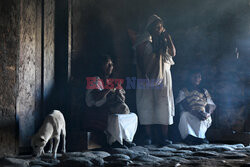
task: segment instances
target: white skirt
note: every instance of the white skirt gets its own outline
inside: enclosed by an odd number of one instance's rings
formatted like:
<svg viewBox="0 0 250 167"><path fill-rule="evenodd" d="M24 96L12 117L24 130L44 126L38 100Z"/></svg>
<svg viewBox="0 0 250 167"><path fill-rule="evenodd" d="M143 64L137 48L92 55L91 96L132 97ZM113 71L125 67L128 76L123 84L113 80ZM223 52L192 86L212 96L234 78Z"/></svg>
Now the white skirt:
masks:
<svg viewBox="0 0 250 167"><path fill-rule="evenodd" d="M175 110L173 93L172 90L172 80L171 73L170 69L171 65L167 63L165 63L164 77L162 81L163 88L159 89L137 89L136 92L136 98L137 110L139 118L140 124L144 125L159 124L165 125L169 125L173 124L173 118Z"/></svg>
<svg viewBox="0 0 250 167"><path fill-rule="evenodd" d="M179 129L182 139L185 139L188 135L192 135L192 136L204 139L205 138L205 134L207 130L211 125L212 121L211 116L207 119L203 121L202 121L195 116L191 114L188 112L182 112L180 117L179 128Z"/></svg>
<svg viewBox="0 0 250 167"><path fill-rule="evenodd" d="M130 142L132 142L137 129L138 121L137 115L135 113L132 113L128 114L113 114L108 117L108 122L107 131L106 129L108 139L108 143L111 144L116 141L117 141L121 144L123 144L123 140Z"/></svg>

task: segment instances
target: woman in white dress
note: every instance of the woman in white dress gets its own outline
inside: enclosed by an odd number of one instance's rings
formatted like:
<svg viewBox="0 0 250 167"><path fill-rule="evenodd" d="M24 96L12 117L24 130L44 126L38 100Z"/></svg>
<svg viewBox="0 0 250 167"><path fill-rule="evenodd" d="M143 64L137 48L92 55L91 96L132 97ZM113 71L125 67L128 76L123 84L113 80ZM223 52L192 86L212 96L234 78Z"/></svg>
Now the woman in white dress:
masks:
<svg viewBox="0 0 250 167"><path fill-rule="evenodd" d="M146 137L144 141L145 145L151 144L152 140L152 125L160 125L161 127L162 136L160 140L161 145L171 144L172 143L168 138L168 125L173 124L173 118L175 110L173 93L172 90L172 82L171 73L170 69L174 62L172 58L176 55L176 51L173 43L171 37L163 26L163 22L161 18L156 15L152 15L148 20L145 30L145 32L137 37L134 47L136 51L137 59L137 79L143 79L147 81L144 85L137 86L136 94L136 98L137 110L139 118L140 124L144 125L146 134ZM150 86L146 84L150 82Z"/></svg>
<svg viewBox="0 0 250 167"><path fill-rule="evenodd" d="M179 129L182 139L188 144L196 144L209 143L206 138L205 134L207 130L211 125L212 121L211 116L216 107L210 95L206 89L200 87L201 78L201 74L199 70L192 70L189 80L189 85L185 88L179 91L179 95L176 99L176 104L179 108L181 112L180 117L179 125Z"/></svg>
<svg viewBox="0 0 250 167"><path fill-rule="evenodd" d="M133 113L130 113L129 109L125 103L125 98L124 93L126 92L122 89L116 90L113 88L109 88L105 87L108 81L108 80L112 73L113 69L113 62L109 56L102 56L99 64L101 68L99 72L98 76L93 77L94 81L90 87L87 87L86 96L85 100L88 107L94 110L102 113L107 112L108 114L107 127L105 131L107 136L108 142L112 147L120 147L124 148L134 146L136 145L132 142L137 129L138 121L137 115ZM114 105L119 105L118 107L114 107ZM122 111L115 111L117 110L124 110ZM117 97L119 99L114 99ZM118 112L119 114L114 114ZM120 113L125 113L121 115ZM104 119L106 118L101 118Z"/></svg>

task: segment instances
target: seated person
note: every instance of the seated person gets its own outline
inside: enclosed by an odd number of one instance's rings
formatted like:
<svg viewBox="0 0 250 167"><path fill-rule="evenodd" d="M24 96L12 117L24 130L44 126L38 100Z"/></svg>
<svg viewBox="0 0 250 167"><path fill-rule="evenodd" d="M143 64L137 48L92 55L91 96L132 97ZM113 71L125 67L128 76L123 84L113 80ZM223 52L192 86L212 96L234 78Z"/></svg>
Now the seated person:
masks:
<svg viewBox="0 0 250 167"><path fill-rule="evenodd" d="M93 108L101 112L108 112L108 117L107 128L105 132L107 136L108 142L112 147L118 147L125 148L130 147L136 144L132 143L134 135L137 129L138 121L137 114L131 113L128 107L125 102L125 89L114 89L116 88L105 89L105 82L107 82L112 73L113 69L113 64L112 59L108 56L102 56L100 61L100 65L101 69L99 70L99 74L95 77L95 83L94 81L95 89L87 89L86 94L86 103L88 107Z"/></svg>
<svg viewBox="0 0 250 167"><path fill-rule="evenodd" d="M200 83L202 79L201 76L201 71L195 70L191 72L189 80L189 85L185 88L179 91L179 94L176 100L176 104L180 111L181 111L179 125L179 129L182 139L188 144L198 144L209 143L206 138L205 134L207 130L211 125L212 121L211 116L216 107L212 100L210 95L206 89L200 87Z"/></svg>

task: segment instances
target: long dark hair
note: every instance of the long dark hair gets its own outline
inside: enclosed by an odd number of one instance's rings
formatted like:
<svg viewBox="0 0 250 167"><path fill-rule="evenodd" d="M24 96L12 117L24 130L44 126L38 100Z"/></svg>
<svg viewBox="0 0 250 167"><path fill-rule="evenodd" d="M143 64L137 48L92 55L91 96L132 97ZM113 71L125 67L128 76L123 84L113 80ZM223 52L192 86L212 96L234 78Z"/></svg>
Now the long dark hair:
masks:
<svg viewBox="0 0 250 167"><path fill-rule="evenodd" d="M97 62L97 64L96 68L97 66L96 70L97 70L96 74L100 76L101 75L103 75L103 71L104 73L103 68L103 66L109 61L107 60L111 60L113 63L113 57L112 59L111 55L107 54L104 54L100 56Z"/></svg>
<svg viewBox="0 0 250 167"><path fill-rule="evenodd" d="M202 73L200 68L196 67L196 68L191 69L189 72L187 79L187 83L188 83L187 87L190 91L193 87L192 82L191 80L192 76L196 74L200 74L202 77ZM200 92L204 93L203 90L202 85L201 87L201 83L196 87L198 88Z"/></svg>

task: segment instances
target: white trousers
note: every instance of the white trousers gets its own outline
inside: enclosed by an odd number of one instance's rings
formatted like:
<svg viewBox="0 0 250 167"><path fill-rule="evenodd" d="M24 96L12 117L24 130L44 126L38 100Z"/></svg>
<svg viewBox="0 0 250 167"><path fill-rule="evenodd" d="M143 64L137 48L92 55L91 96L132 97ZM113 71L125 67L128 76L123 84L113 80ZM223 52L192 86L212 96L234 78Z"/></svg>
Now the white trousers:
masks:
<svg viewBox="0 0 250 167"><path fill-rule="evenodd" d="M192 136L204 139L206 137L205 134L207 130L211 125L212 121L211 116L207 119L203 121L199 119L195 116L191 114L188 112L182 112L180 117L179 128L179 129L182 139L185 139L188 135L192 135Z"/></svg>
<svg viewBox="0 0 250 167"><path fill-rule="evenodd" d="M108 117L108 124L107 131L108 143L111 144L116 141L117 141L121 144L123 144L123 140L130 142L132 142L137 129L138 122L138 118L136 114L135 113L131 113L129 114L113 114Z"/></svg>

